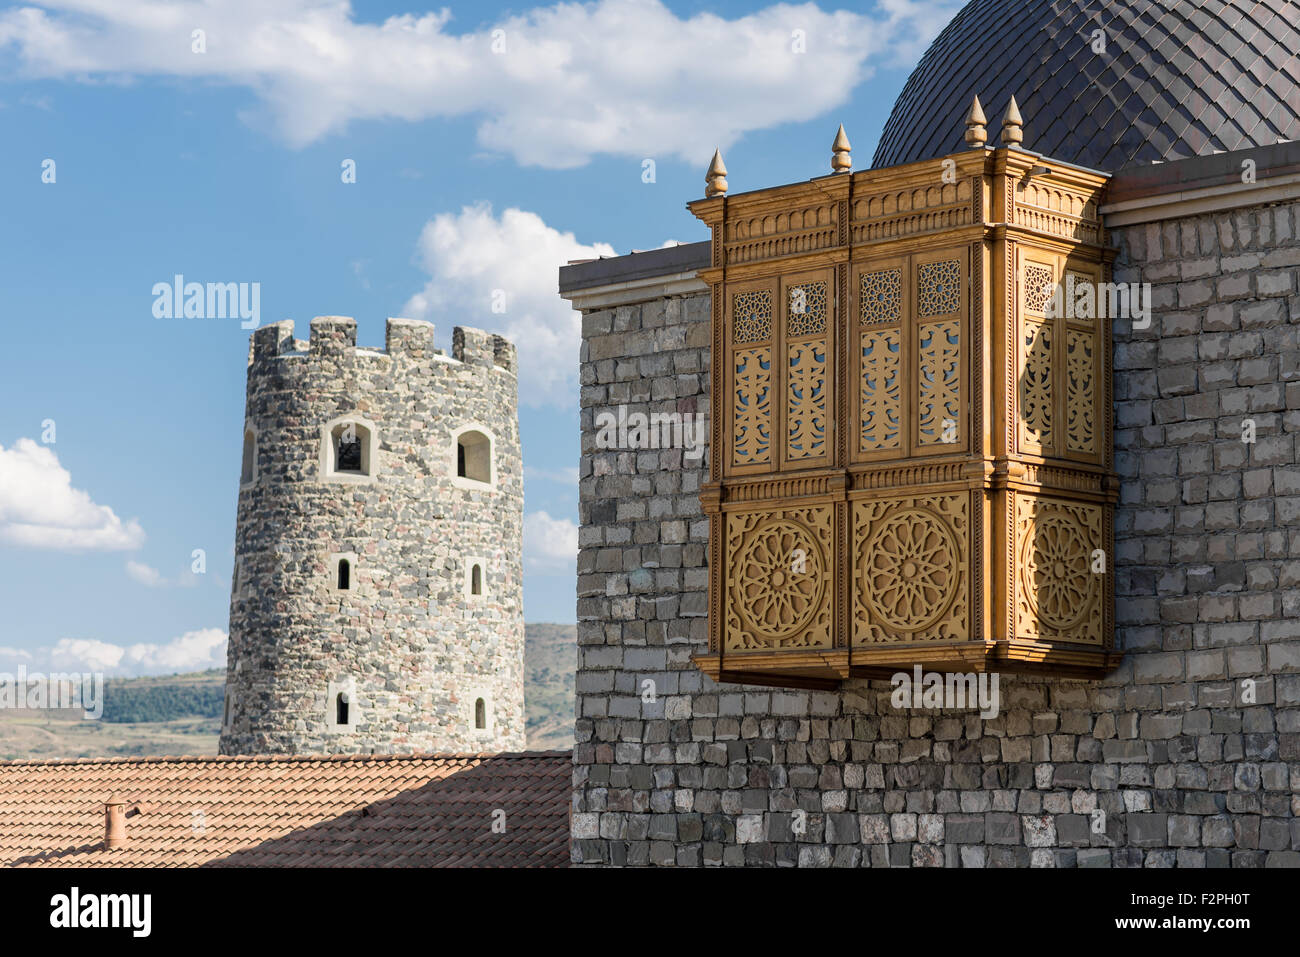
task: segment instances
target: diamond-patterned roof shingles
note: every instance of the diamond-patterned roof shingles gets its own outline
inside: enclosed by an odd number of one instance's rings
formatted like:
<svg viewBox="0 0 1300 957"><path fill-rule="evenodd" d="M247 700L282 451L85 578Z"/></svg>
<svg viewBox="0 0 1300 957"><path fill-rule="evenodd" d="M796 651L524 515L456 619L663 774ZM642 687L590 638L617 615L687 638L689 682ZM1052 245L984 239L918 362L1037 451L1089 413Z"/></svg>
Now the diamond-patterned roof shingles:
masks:
<svg viewBox="0 0 1300 957"><path fill-rule="evenodd" d="M1029 0L1009 6L1001 0L971 0L941 32L909 78L886 123L872 163L877 169L964 150L965 117L973 96L978 95L989 119L990 145L997 145L1002 116L1013 94L1025 119L1025 147L1042 154L1095 169L1114 170L1132 163L1183 158L1212 151L1270 145L1300 137L1300 0L1168 0ZM1107 34L1104 54L1092 50L1092 32L1100 27Z"/></svg>
<svg viewBox="0 0 1300 957"><path fill-rule="evenodd" d="M202 757L0 762L0 864L12 866L103 867L256 866L371 866L560 867L568 865L568 808L573 766L571 752L526 752L513 754L293 757ZM114 792L128 801L127 846L109 851L104 846L104 803Z"/></svg>

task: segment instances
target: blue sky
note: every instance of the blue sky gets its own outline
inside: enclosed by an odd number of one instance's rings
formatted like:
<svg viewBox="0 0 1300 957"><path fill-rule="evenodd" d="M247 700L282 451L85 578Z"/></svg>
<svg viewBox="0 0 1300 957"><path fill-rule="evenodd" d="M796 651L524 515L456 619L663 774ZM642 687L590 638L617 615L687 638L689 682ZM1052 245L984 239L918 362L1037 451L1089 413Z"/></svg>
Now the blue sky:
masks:
<svg viewBox="0 0 1300 957"><path fill-rule="evenodd" d="M896 0L845 7L611 0L582 5L524 7L479 3L427 8L411 2L338 4L293 0L160 3L137 0L66 0L0 9L0 320L0 600L0 668L89 665L124 674L223 664L249 332L235 319L156 319L151 289L179 272L195 282L260 282L262 323L292 318L302 338L313 315L354 315L362 344L382 346L385 317L405 315L435 321L443 348L457 323L500 331L518 342L526 486L525 613L528 621L573 621L578 455L576 317L556 294L556 268L568 259L707 238L683 205L700 195L712 147L722 146L733 192L826 174L836 124L845 123L859 168L867 166L888 110L920 53L958 4ZM507 291L507 314L489 309L493 289ZM355 160L356 184L341 182L341 163ZM191 573L195 548L206 552L206 572ZM643 160L655 162L655 183L643 183ZM44 161L54 160L54 183L41 182ZM807 52L792 55L797 30Z"/></svg>

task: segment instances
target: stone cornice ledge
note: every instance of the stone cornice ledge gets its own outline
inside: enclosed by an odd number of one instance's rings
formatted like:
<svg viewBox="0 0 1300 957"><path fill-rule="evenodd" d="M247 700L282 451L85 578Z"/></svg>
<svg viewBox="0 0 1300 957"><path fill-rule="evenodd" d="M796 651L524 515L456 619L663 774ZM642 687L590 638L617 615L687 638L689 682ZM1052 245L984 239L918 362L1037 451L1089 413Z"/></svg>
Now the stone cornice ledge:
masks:
<svg viewBox="0 0 1300 957"><path fill-rule="evenodd" d="M1214 186L1163 194L1104 205L1100 209L1106 227L1110 229L1131 225L1173 219L1255 205L1300 200L1300 173L1260 180L1256 182Z"/></svg>
<svg viewBox="0 0 1300 957"><path fill-rule="evenodd" d="M678 296L708 293L709 286L700 279L695 269L661 276L648 277L560 292L561 297L569 301L575 309L585 312L593 310L633 304L670 296Z"/></svg>

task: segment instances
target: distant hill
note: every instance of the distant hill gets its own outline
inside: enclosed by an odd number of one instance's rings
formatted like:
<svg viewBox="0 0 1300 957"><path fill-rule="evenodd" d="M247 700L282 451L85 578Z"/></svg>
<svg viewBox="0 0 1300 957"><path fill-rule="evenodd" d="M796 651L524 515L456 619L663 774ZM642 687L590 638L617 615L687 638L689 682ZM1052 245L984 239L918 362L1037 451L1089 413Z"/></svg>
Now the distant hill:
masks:
<svg viewBox="0 0 1300 957"><path fill-rule="evenodd" d="M106 680L104 694L104 713L101 721L84 721L75 713L0 710L0 760L154 755L217 754L224 689L224 670L216 670L167 676ZM535 622L526 625L525 680L527 742L529 749L567 749L573 747L574 677L576 666L576 626Z"/></svg>
<svg viewBox="0 0 1300 957"><path fill-rule="evenodd" d="M571 749L574 743L574 729L575 677L577 661L576 625L535 623L526 625L525 674L525 694L527 741L529 749Z"/></svg>

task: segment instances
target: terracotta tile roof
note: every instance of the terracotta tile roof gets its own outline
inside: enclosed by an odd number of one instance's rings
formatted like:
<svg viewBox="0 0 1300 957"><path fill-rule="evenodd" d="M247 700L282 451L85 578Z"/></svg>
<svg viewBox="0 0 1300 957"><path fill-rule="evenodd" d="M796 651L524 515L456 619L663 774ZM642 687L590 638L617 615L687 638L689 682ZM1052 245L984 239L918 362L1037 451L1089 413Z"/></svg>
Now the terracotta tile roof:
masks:
<svg viewBox="0 0 1300 957"><path fill-rule="evenodd" d="M558 867L568 866L568 812L573 760L570 752L525 752L488 755L174 757L0 762L0 863L6 866L173 867L196 866L503 866ZM111 851L104 849L104 802L115 792L128 801L127 846ZM504 833L493 833L495 810L505 811Z"/></svg>

